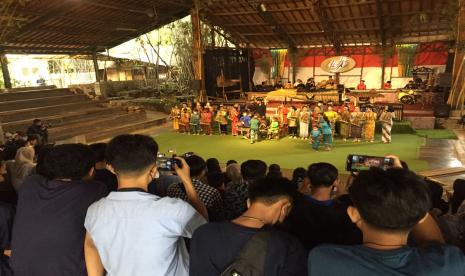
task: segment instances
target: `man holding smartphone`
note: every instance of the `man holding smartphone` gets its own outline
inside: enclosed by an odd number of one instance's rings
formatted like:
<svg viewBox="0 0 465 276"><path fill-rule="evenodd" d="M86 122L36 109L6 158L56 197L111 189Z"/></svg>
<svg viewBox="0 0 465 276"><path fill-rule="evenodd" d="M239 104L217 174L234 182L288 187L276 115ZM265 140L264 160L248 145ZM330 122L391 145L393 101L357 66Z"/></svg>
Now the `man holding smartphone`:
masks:
<svg viewBox="0 0 465 276"><path fill-rule="evenodd" d="M88 276L104 275L105 271L110 275L188 275L189 258L183 238L190 238L195 230L201 225L205 223L208 216L205 206L200 200L192 184L189 171L189 167L183 159L178 158L182 166L175 165L175 170L185 188L189 203L181 200L166 197L162 198L147 193L147 186L158 174L156 163L158 145L151 137L140 135L123 135L113 138L108 145L106 156L110 168L118 177L118 190L90 206L85 219L85 227L87 231L84 246Z"/></svg>

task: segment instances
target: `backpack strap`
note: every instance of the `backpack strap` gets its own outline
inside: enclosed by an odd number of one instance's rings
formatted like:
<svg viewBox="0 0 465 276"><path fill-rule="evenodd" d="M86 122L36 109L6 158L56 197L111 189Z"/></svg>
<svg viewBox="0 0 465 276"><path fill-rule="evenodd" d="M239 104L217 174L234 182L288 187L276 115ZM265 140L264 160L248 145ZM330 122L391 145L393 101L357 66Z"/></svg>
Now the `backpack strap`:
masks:
<svg viewBox="0 0 465 276"><path fill-rule="evenodd" d="M264 275L265 260L267 251L267 246L268 240L271 235L271 231L259 231L258 233L254 234L250 240L242 247L235 259L236 260L242 259L245 260L254 260L253 263L257 266L256 269L262 272L261 275Z"/></svg>

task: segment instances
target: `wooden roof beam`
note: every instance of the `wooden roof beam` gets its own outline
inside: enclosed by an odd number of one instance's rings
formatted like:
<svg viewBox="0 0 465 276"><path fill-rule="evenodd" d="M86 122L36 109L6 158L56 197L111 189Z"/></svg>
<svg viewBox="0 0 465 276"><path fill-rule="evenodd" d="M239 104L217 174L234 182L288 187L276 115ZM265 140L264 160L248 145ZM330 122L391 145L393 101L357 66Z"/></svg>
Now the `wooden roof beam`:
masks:
<svg viewBox="0 0 465 276"><path fill-rule="evenodd" d="M313 8L319 20L321 25L323 26L323 30L327 38L332 44L336 52L340 52L342 44L342 42L339 36L336 32L335 29L332 24L329 20L330 17L326 9L323 8L323 4L321 0L314 0L312 1L313 5Z"/></svg>
<svg viewBox="0 0 465 276"><path fill-rule="evenodd" d="M286 32L273 16L270 12L267 11L266 3L262 3L257 5L251 4L250 5L259 12L260 17L267 23L271 26L273 30L288 47L291 51L297 48L297 44L295 40Z"/></svg>
<svg viewBox="0 0 465 276"><path fill-rule="evenodd" d="M241 42L253 45L248 38L241 33L236 31L232 29L227 28L225 22L217 16L207 7L201 10L201 14L208 20L205 21L209 21L215 25L216 25L223 28L224 31L229 33L236 41L239 40Z"/></svg>
<svg viewBox="0 0 465 276"><path fill-rule="evenodd" d="M124 12L128 12L133 13L147 15L145 16L149 17L149 14L153 11L150 9L143 10L139 9L135 9L134 6L125 6L120 3L111 3L110 1L106 0L104 2L96 0L78 0L88 5L90 5L107 9L111 9Z"/></svg>
<svg viewBox="0 0 465 276"><path fill-rule="evenodd" d="M381 0L376 0L376 9L377 13L378 21L380 32L381 43L382 47L385 47L386 43L386 32L384 20L382 3Z"/></svg>

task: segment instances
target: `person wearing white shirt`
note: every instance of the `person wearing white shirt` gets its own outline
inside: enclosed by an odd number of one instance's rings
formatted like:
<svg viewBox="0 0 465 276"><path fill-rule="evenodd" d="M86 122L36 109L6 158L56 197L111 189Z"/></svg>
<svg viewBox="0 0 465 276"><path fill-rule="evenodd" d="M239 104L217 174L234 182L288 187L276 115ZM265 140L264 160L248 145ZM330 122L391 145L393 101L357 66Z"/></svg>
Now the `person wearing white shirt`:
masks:
<svg viewBox="0 0 465 276"><path fill-rule="evenodd" d="M189 275L189 257L183 238L190 238L195 230L207 221L208 216L206 207L200 200L190 180L189 167L183 159L179 159L181 167L175 166L176 172L180 178L188 196L188 202L179 199L163 198L147 193L147 186L158 174L156 163L158 145L151 137L140 135L122 135L115 138L109 143L106 156L110 170L116 174L118 179L118 189L89 207L85 220L86 236L84 245L87 271L89 276L104 275L105 270L108 276L145 275Z"/></svg>

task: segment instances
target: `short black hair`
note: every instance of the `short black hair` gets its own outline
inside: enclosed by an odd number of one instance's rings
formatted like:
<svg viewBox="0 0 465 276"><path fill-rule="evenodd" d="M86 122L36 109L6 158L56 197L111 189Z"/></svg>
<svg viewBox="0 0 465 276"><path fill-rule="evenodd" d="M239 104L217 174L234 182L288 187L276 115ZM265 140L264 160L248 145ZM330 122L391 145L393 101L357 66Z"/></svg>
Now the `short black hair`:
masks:
<svg viewBox="0 0 465 276"><path fill-rule="evenodd" d="M235 164L239 163L235 160L228 160L226 164L226 166L229 166L231 164Z"/></svg>
<svg viewBox="0 0 465 276"><path fill-rule="evenodd" d="M276 202L286 196L292 202L294 191L292 187L291 181L286 178L280 177L265 177L267 178L262 178L255 181L249 185L249 199L252 203L258 201L262 202L268 205L270 205Z"/></svg>
<svg viewBox="0 0 465 276"><path fill-rule="evenodd" d="M379 168L372 167L367 171L360 172L353 182L349 189L349 193L354 205L358 210L364 221L371 226L377 229L390 232L404 232L408 231L420 221L427 213L430 209L431 203L428 188L424 180L411 171L400 169L389 169L385 171Z"/></svg>
<svg viewBox="0 0 465 276"><path fill-rule="evenodd" d="M47 178L52 178L47 173L45 166L45 157L51 152L54 147L54 144L46 144L44 145L38 145L36 150L37 156L37 158L36 173L43 176Z"/></svg>
<svg viewBox="0 0 465 276"><path fill-rule="evenodd" d="M35 140L38 141L39 139L40 138L36 135L28 135L27 138L27 140L25 141L30 142Z"/></svg>
<svg viewBox="0 0 465 276"><path fill-rule="evenodd" d="M218 189L219 188L225 183L226 178L224 173L219 172L215 172L211 174L208 174L207 177L207 181L208 185Z"/></svg>
<svg viewBox="0 0 465 276"><path fill-rule="evenodd" d="M38 123L43 121L40 119L34 119L33 122L33 124L37 124Z"/></svg>
<svg viewBox="0 0 465 276"><path fill-rule="evenodd" d="M107 146L106 155L105 155L107 163L111 165L117 174L122 174L137 175L156 163L156 159L158 151L158 145L153 138L143 135L134 135L127 134L114 137Z"/></svg>
<svg viewBox="0 0 465 276"><path fill-rule="evenodd" d="M95 163L100 162L102 162L106 160L105 157L105 153L107 148L107 144L105 143L93 143L95 144L91 144L90 146L94 153L94 161Z"/></svg>
<svg viewBox="0 0 465 276"><path fill-rule="evenodd" d="M248 160L241 164L241 173L244 179L247 180L254 180L265 176L266 175L267 167L266 163L260 160Z"/></svg>
<svg viewBox="0 0 465 276"><path fill-rule="evenodd" d="M217 172L221 172L221 167L219 163L218 159L214 158L210 158L206 160L206 166L209 173Z"/></svg>
<svg viewBox="0 0 465 276"><path fill-rule="evenodd" d="M282 177L282 175L280 167L278 164L271 164L268 169L268 173L267 176L274 177Z"/></svg>
<svg viewBox="0 0 465 276"><path fill-rule="evenodd" d="M320 186L328 187L334 184L338 177L338 171L336 167L331 164L323 162L311 164L308 168L307 174L310 181L311 187L322 187Z"/></svg>
<svg viewBox="0 0 465 276"><path fill-rule="evenodd" d="M207 168L207 164L204 159L197 155L192 155L184 159L189 166L190 168L190 173L191 177L195 177L200 176L203 171Z"/></svg>
<svg viewBox="0 0 465 276"><path fill-rule="evenodd" d="M43 165L46 176L51 179L63 179L80 180L89 172L94 165L93 158L93 153L90 146L82 144L65 144L61 145L58 145L52 148L50 152L46 154Z"/></svg>

